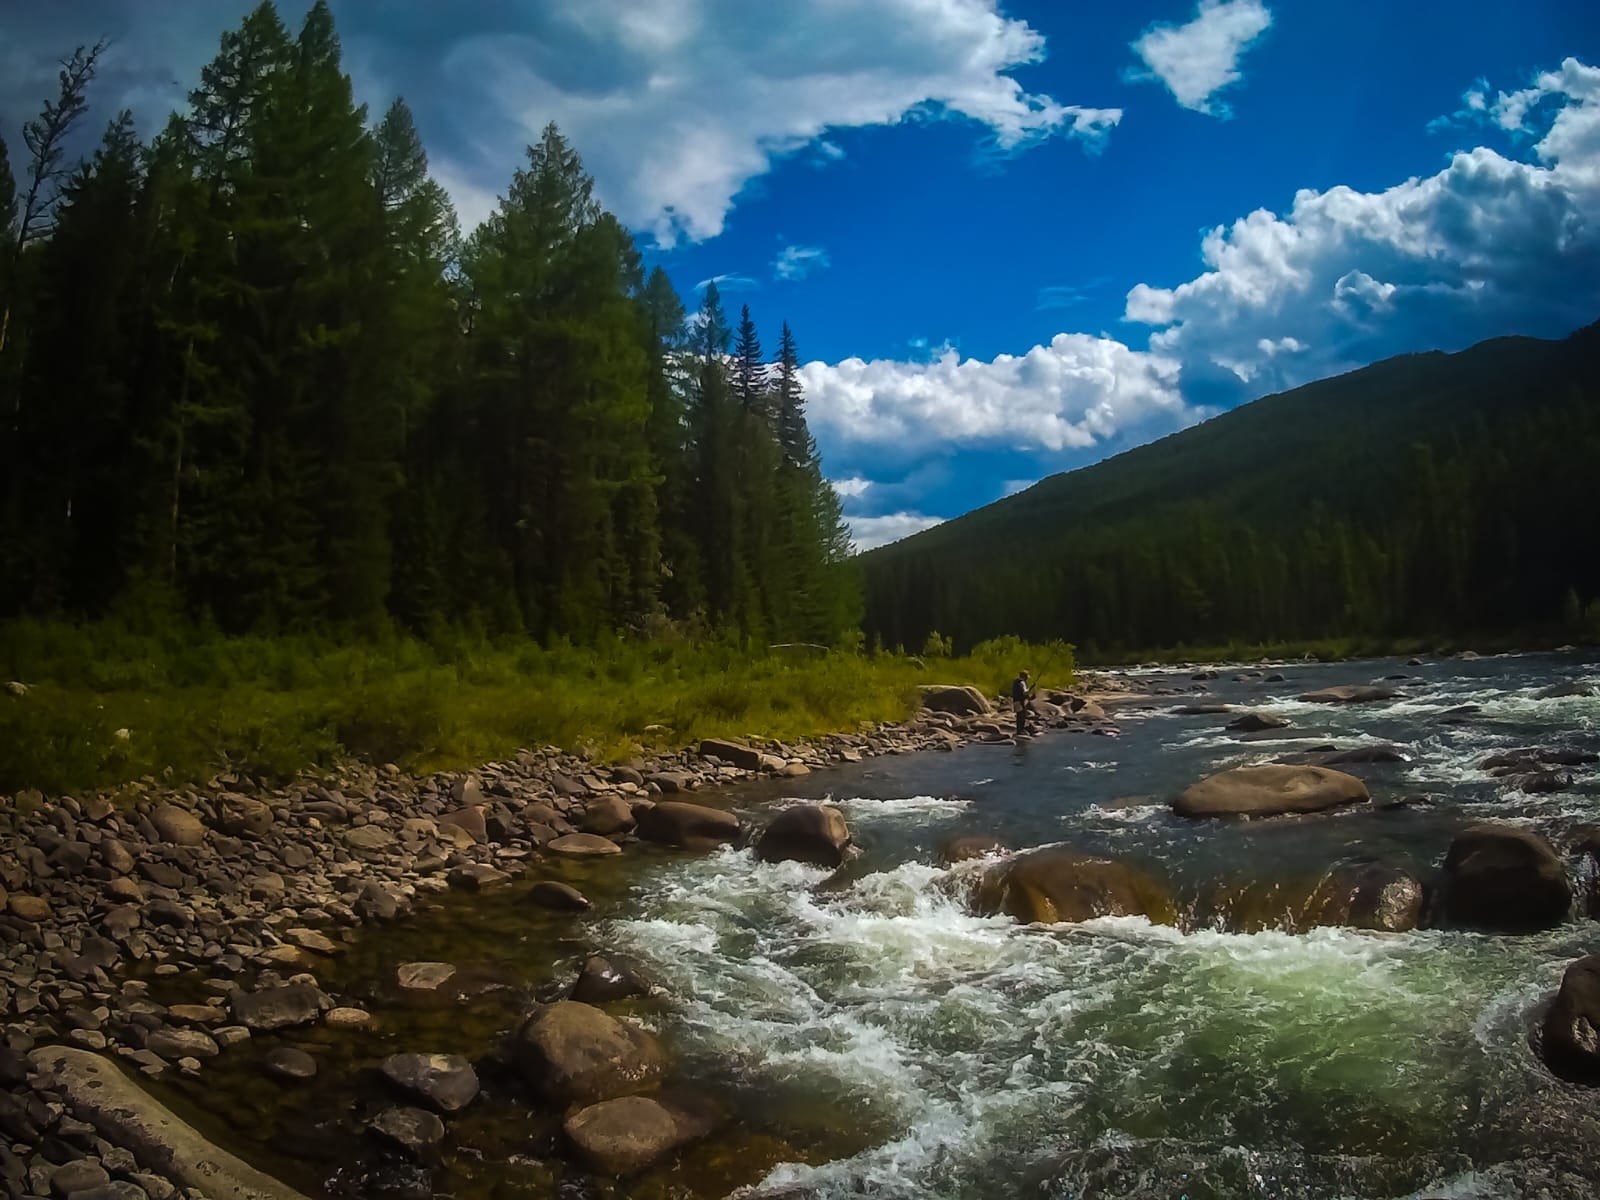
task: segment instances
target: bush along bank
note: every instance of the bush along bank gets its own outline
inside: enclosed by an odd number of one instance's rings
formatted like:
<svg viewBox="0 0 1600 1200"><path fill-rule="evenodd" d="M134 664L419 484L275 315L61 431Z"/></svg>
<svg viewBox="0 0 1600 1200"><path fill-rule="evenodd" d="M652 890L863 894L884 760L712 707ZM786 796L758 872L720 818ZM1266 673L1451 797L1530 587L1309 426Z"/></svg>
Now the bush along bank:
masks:
<svg viewBox="0 0 1600 1200"><path fill-rule="evenodd" d="M552 874L559 858L621 855L643 841L696 850L748 836L712 795L722 786L763 777L790 777L872 756L1011 740L1009 712L977 688L929 685L914 719L796 743L707 739L690 748L609 765L546 746L465 774L412 775L347 760L322 777L269 788L235 775L183 790L137 785L111 796L11 797L0 803L0 1116L11 1149L0 1145L0 1177L14 1197L116 1183L119 1200L165 1200L195 1185L172 1146L94 1117L97 1075L116 1065L154 1077L201 1074L215 1057L259 1034L302 1025L357 1028L371 1019L359 1003L324 990L317 967L345 949L360 926L394 919L430 895ZM576 1113L567 1137L578 1160L605 1174L642 1165L615 1159L606 1131L618 1120L654 1122L663 1134L651 1162L704 1124L691 1114L592 1109L620 1098L607 1094ZM763 857L838 862L849 832L823 811L768 830L756 844ZM424 1158L437 1148L444 1126L429 1110L402 1106L374 1120L372 1135ZM1110 731L1103 713L1084 697L1059 692L1040 702L1040 726ZM150 984L181 973L203 978L207 1003L163 1005ZM561 881L545 878L528 891L530 903L581 912L587 899ZM449 979L451 964L415 963L400 967L398 986L426 991ZM611 983L601 967L587 995L606 995ZM141 1127L176 1128L158 1110ZM285 1060L273 1069L304 1071L308 1064ZM562 1103L600 1094L580 1088ZM523 1038L540 1054L537 1029ZM79 1174L56 1180L70 1160Z"/></svg>

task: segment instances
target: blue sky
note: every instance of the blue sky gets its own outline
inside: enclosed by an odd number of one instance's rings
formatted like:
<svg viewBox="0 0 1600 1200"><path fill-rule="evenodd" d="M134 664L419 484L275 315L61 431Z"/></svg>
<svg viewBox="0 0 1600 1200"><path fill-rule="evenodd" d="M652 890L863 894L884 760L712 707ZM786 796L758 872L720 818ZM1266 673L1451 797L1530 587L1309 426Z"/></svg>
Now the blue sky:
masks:
<svg viewBox="0 0 1600 1200"><path fill-rule="evenodd" d="M702 281L718 277L729 308L748 302L770 348L787 319L803 349L813 428L863 546L901 535L1264 394L1404 351L1459 347L1505 332L1557 337L1600 316L1600 8L1577 0L1404 0L1160 0L1112 5L980 0L465 0L447 4L344 0L334 3L357 92L376 109L401 92L414 108L436 170L469 224L491 208L526 143L548 119L561 123L596 176L599 191L692 304ZM18 125L50 87L53 57L104 32L115 39L95 100L103 112L130 103L148 130L174 104L246 6L233 0L84 0L70 5L0 5L0 132L18 153ZM279 9L296 23L304 4L285 1Z"/></svg>

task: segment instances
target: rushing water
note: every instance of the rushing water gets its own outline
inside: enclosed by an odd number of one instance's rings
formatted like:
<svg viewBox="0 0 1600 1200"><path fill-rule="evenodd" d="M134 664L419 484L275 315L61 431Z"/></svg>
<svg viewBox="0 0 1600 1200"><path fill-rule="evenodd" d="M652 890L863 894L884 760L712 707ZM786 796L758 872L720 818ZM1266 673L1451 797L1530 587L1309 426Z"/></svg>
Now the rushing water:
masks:
<svg viewBox="0 0 1600 1200"><path fill-rule="evenodd" d="M397 933L372 935L339 967L341 984L390 1002L380 981L408 957L471 958L487 987L475 1001L426 1014L382 1013L387 1029L358 1046L318 1047L353 1068L398 1048L483 1053L529 997L554 991L588 947L626 952L648 967L671 999L636 1010L674 1049L680 1081L712 1093L731 1116L723 1130L674 1166L604 1191L651 1196L718 1196L740 1187L823 1197L1590 1197L1600 1190L1600 1105L1595 1092L1552 1079L1528 1047L1536 1010L1574 956L1600 949L1600 927L1579 915L1550 933L1517 938L1435 930L1393 935L1327 928L1292 934L1215 900L1243 883L1314 877L1337 861L1364 857L1428 873L1462 824L1489 817L1527 824L1559 840L1576 824L1600 819L1600 788L1590 767L1561 795L1525 795L1475 768L1484 755L1523 744L1600 747L1600 698L1533 699L1539 687L1595 675L1595 665L1560 656L1526 656L1406 668L1393 661L1279 668L1286 682L1214 680L1200 699L1244 703L1292 718L1288 736L1235 735L1221 728L1227 716L1174 716L1171 698L1119 710L1120 738L1054 733L1021 745L882 759L796 781L750 786L731 800L755 822L775 803L828 796L843 806L863 854L838 876L796 864L762 865L745 849L698 856L647 852L630 866L570 868L599 901L591 918L528 917L514 891L457 902ZM983 863L938 867L938 844L966 831L993 834L1018 847L1061 841L1136 863L1166 883L1187 915L1183 930L1125 917L1050 928L970 915L964 886ZM1195 823L1172 817L1164 799L1207 772L1322 745L1398 744L1411 761L1365 771L1376 799L1371 808L1308 819ZM444 1182L460 1194L585 1195L598 1185L536 1165L554 1135L488 1073L477 1142L469 1127ZM1292 700L1302 690L1402 673L1402 698L1333 709ZM332 1088L322 1129L342 1128L354 1099ZM1439 714L1464 703L1480 706L1469 724L1440 724ZM1186 675L1161 674L1162 682L1194 688ZM275 1145L291 1140L280 1110ZM286 1102L256 1097L258 1113Z"/></svg>

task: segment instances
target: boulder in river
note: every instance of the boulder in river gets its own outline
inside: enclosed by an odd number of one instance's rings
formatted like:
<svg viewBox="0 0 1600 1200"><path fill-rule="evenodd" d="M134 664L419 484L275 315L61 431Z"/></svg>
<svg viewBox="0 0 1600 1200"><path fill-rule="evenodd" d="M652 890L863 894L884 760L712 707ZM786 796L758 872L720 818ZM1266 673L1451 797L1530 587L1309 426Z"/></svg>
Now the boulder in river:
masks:
<svg viewBox="0 0 1600 1200"><path fill-rule="evenodd" d="M439 962L414 962L400 965L397 969L397 984L404 992L434 992L456 974L456 968L451 964Z"/></svg>
<svg viewBox="0 0 1600 1200"><path fill-rule="evenodd" d="M780 811L766 827L756 844L757 857L766 862L797 861L821 867L837 867L843 863L845 850L850 841L850 833L843 812L833 805L801 804Z"/></svg>
<svg viewBox="0 0 1600 1200"><path fill-rule="evenodd" d="M1319 766L1271 764L1231 769L1218 773L1189 787L1171 802L1174 810L1181 815L1193 817L1233 816L1258 816L1315 812L1371 800L1366 784L1352 775Z"/></svg>
<svg viewBox="0 0 1600 1200"><path fill-rule="evenodd" d="M607 1100L582 1109L567 1119L562 1129L577 1158L594 1173L610 1176L626 1176L644 1169L683 1146L706 1135L712 1126L709 1120L653 1098L634 1095Z"/></svg>
<svg viewBox="0 0 1600 1200"><path fill-rule="evenodd" d="M1544 1061L1556 1075L1568 1080L1590 1084L1600 1084L1600 955L1590 955L1572 962L1566 969L1560 987L1543 1023L1541 1048Z"/></svg>
<svg viewBox="0 0 1600 1200"><path fill-rule="evenodd" d="M566 1000L546 1006L523 1025L516 1038L516 1061L528 1085L556 1104L591 1103L650 1090L665 1073L666 1057L658 1041L648 1032L621 1022L589 1004Z"/></svg>
<svg viewBox="0 0 1600 1200"><path fill-rule="evenodd" d="M1379 685L1338 685L1305 693L1298 698L1304 702L1338 704L1366 703L1394 699L1402 694L1396 689Z"/></svg>
<svg viewBox="0 0 1600 1200"><path fill-rule="evenodd" d="M740 830L740 822L734 814L725 810L682 801L662 801L638 813L637 833L640 839L686 849L709 849L737 840Z"/></svg>
<svg viewBox="0 0 1600 1200"><path fill-rule="evenodd" d="M919 689L922 706L931 711L948 713L958 716L971 716L986 715L993 711L990 702L978 688L970 686L948 685L924 685Z"/></svg>
<svg viewBox="0 0 1600 1200"><path fill-rule="evenodd" d="M1595 695L1594 685L1581 681L1569 681L1548 686L1533 692L1533 699L1582 698L1587 698Z"/></svg>
<svg viewBox="0 0 1600 1200"><path fill-rule="evenodd" d="M393 1086L410 1097L423 1100L441 1112L453 1113L468 1105L478 1095L480 1088L479 1079L471 1064L463 1057L456 1055L413 1053L402 1053L389 1056L380 1064L380 1072Z"/></svg>
<svg viewBox="0 0 1600 1200"><path fill-rule="evenodd" d="M1226 725L1227 729L1240 732L1257 732L1287 728L1290 723L1287 719L1270 714L1255 711L1251 711L1240 716Z"/></svg>
<svg viewBox="0 0 1600 1200"><path fill-rule="evenodd" d="M1531 830L1506 824L1482 823L1459 832L1451 843L1444 865L1445 910L1450 922L1469 927L1502 932L1529 932L1550 928L1564 921L1573 899L1562 861L1547 840Z"/></svg>
<svg viewBox="0 0 1600 1200"><path fill-rule="evenodd" d="M1314 924L1343 926L1385 932L1405 932L1416 928L1422 915L1424 892L1420 881L1405 871L1378 863L1353 863L1339 865L1329 872L1315 893L1312 913Z"/></svg>
<svg viewBox="0 0 1600 1200"><path fill-rule="evenodd" d="M1023 923L1077 922L1105 916L1145 916L1157 923L1172 924L1176 919L1175 904L1162 886L1140 871L1116 860L1086 854L1066 846L1051 846L1021 853L988 869L981 878L974 899L979 914L990 915L1001 912Z"/></svg>

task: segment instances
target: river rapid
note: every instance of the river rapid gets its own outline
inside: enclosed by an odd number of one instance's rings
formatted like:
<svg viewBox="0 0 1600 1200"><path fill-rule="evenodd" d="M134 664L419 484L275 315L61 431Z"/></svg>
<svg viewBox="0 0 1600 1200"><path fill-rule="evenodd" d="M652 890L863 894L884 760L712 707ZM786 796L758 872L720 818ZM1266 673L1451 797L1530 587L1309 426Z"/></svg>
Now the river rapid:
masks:
<svg viewBox="0 0 1600 1200"><path fill-rule="evenodd" d="M1550 933L1503 937L1434 928L1396 935L1326 927L1298 933L1280 898L1340 861L1371 859L1431 878L1457 829L1485 818L1529 825L1559 845L1576 825L1600 820L1596 768L1578 767L1570 791L1529 796L1476 767L1486 755L1523 745L1600 748L1600 697L1534 698L1547 685L1596 677L1596 663L1541 654L1408 667L1396 660L1272 666L1282 682L1150 672L1172 688L1206 690L1116 707L1117 737L1055 732L1021 743L879 759L802 779L752 784L725 799L754 825L787 801L829 798L843 808L862 854L836 875L794 863L762 865L747 848L700 855L652 850L628 862L562 868L596 903L582 919L529 910L520 885L443 902L399 927L370 933L321 977L368 1002L380 1020L373 1034L306 1033L338 1082L293 1095L262 1079L248 1056L182 1089L218 1135L309 1189L341 1194L536 1196L1079 1197L1590 1197L1600 1192L1600 1109L1595 1091L1553 1079L1530 1048L1529 1034L1569 960L1600 949L1600 927L1580 911ZM599 1183L553 1160L554 1120L531 1111L493 1069L494 1045L532 1000L558 996L588 951L630 955L664 990L630 1009L672 1048L675 1085L708 1094L728 1118L716 1134L669 1165L630 1181ZM993 835L1019 849L1059 841L1138 865L1166 885L1184 916L1176 928L1127 917L1045 927L971 915L966 891L983 862L939 866L940 843L963 832ZM485 1096L452 1127L453 1149L441 1169L419 1175L376 1167L347 1131L373 1098L371 1065L393 1050L454 1051L484 1062ZM1319 817L1194 823L1171 815L1166 799L1208 773L1321 746L1398 745L1409 761L1363 768L1374 804ZM391 985L397 962L444 958L477 983L445 1004L403 1003ZM1311 689L1399 676L1397 699L1335 708L1293 699ZM1291 719L1271 735L1226 732L1227 715L1175 715L1178 703L1240 704ZM1460 725L1438 719L1462 704L1478 708Z"/></svg>

